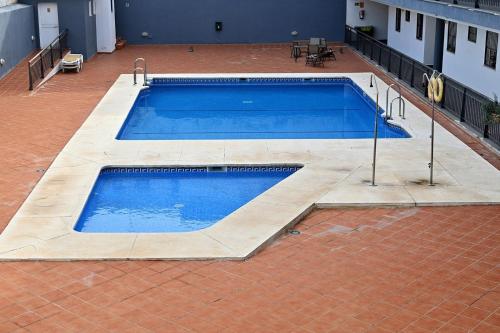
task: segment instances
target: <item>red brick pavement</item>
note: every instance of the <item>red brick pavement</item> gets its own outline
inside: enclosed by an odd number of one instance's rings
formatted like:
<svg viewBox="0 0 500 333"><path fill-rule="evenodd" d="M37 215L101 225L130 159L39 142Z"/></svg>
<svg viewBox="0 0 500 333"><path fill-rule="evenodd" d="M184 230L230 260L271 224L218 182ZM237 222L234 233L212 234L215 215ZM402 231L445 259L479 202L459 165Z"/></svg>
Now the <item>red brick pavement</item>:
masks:
<svg viewBox="0 0 500 333"><path fill-rule="evenodd" d="M105 261L83 262L18 262L2 263L0 273L0 332L280 332L500 332L500 206L445 208L321 210L314 212L296 227L301 235L285 235L250 260L241 262L207 261Z"/></svg>

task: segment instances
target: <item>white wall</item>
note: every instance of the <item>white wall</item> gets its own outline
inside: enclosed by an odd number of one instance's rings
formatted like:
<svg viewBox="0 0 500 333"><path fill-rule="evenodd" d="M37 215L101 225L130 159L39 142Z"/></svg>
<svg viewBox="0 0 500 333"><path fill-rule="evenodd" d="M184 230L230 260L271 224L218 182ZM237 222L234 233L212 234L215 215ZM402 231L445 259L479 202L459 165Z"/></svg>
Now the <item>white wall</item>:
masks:
<svg viewBox="0 0 500 333"><path fill-rule="evenodd" d="M422 40L416 39L417 17L417 12L411 10L410 22L405 21L405 10L402 10L401 17L401 27L400 32L395 30L396 7L389 7L388 24L388 45L393 48L414 59L428 65L433 65L434 49L435 36L436 18L424 15L423 28L423 36Z"/></svg>
<svg viewBox="0 0 500 333"><path fill-rule="evenodd" d="M495 92L500 97L500 66L498 63L500 59L497 59L497 66L496 70L484 65L484 60L486 36L486 30L478 26L476 43L468 42L468 25L457 23L456 49L454 54L446 50L447 40L448 23L445 24L445 32L443 58L443 73L452 78L491 98Z"/></svg>
<svg viewBox="0 0 500 333"><path fill-rule="evenodd" d="M359 13L360 7L355 5L356 2L360 2L360 0L346 0L346 24L353 27L360 26L374 26L375 30L375 38L381 40L387 40L387 28L388 6L369 0L364 0L365 19L361 20L359 17Z"/></svg>

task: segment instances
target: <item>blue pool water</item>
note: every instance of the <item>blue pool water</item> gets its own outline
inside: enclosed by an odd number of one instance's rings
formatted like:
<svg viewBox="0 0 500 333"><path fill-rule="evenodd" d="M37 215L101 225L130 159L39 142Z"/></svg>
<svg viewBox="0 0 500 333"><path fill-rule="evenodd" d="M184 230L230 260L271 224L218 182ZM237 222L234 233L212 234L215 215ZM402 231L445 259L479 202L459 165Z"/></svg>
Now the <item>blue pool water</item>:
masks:
<svg viewBox="0 0 500 333"><path fill-rule="evenodd" d="M184 232L197 230L209 227L296 171L299 167L227 167L226 171L219 172L209 171L205 168L111 168L103 169L98 178L74 229L81 232L108 233L143 233L166 232Z"/></svg>
<svg viewBox="0 0 500 333"><path fill-rule="evenodd" d="M247 139L348 139L373 137L375 105L352 80L345 78L304 80L298 79L154 79L151 86L141 91L117 137L122 140L176 140ZM379 114L379 138L406 138L410 136L402 129L386 123Z"/></svg>

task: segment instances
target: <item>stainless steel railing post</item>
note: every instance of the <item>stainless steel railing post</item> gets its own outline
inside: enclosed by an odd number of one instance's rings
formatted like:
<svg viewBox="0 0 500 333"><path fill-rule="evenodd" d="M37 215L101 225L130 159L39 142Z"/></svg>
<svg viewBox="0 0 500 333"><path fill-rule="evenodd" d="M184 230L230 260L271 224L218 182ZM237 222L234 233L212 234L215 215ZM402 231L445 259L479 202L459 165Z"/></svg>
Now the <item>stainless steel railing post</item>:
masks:
<svg viewBox="0 0 500 333"><path fill-rule="evenodd" d="M374 141L373 150L372 171L372 179L371 186L375 186L376 166L377 143L378 131L378 123L379 101L379 92L378 85L376 79L373 74L371 74L370 79L370 87L373 87L373 82L375 83L376 93L376 108L374 124Z"/></svg>
<svg viewBox="0 0 500 333"><path fill-rule="evenodd" d="M427 84L430 85L430 88L432 96L430 96L432 106L431 121L431 147L429 167L430 169L430 174L429 185L434 186L433 176L434 158L434 153L435 131L435 114L434 87L430 80L433 78L438 78L443 74L436 75L437 71L433 71L430 79L426 72L423 75L423 82L427 81Z"/></svg>

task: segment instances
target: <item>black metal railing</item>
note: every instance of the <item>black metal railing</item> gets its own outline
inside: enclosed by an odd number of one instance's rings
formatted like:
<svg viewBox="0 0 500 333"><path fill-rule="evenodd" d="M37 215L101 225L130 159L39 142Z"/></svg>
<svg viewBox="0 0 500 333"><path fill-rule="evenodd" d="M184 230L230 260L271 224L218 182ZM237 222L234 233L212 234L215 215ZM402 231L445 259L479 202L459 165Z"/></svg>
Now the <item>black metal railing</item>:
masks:
<svg viewBox="0 0 500 333"><path fill-rule="evenodd" d="M500 1L496 0L434 0L434 1L447 3L450 4L454 4L467 7L484 9L497 11L500 10Z"/></svg>
<svg viewBox="0 0 500 333"><path fill-rule="evenodd" d="M39 82L43 80L48 72L53 69L55 64L58 60L62 59L64 52L67 48L67 35L69 31L65 30L45 48L39 52L28 62L29 82L29 90L33 90L34 86Z"/></svg>
<svg viewBox="0 0 500 333"><path fill-rule="evenodd" d="M430 77L434 69L411 58L375 39L349 26L345 27L345 42L364 55L382 67L388 72L394 75L424 96L427 97L427 88L423 81L423 74L427 73ZM495 144L500 145L500 123L487 124L487 115L482 106L493 100L456 81L448 77L443 75L444 87L444 94L439 106L462 122L467 124L485 138L492 140Z"/></svg>

